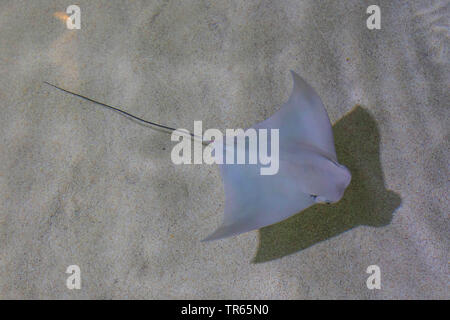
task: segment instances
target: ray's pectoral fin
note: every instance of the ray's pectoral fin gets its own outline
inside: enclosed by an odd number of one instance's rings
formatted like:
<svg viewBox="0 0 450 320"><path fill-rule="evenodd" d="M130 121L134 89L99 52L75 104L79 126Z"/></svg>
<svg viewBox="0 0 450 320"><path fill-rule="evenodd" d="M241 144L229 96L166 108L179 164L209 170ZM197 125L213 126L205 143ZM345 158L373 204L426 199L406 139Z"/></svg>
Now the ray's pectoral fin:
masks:
<svg viewBox="0 0 450 320"><path fill-rule="evenodd" d="M252 128L259 129L279 129L279 170L277 174L264 176L260 175L260 164L224 164L220 165L225 193L225 209L223 223L216 231L204 240L214 240L224 238L264 227L281 221L303 210L316 203L326 203L339 201L350 182L351 175L347 168L337 163L335 148L330 120L320 98L312 87L296 73L292 72L294 84L292 92L287 102L271 117L257 124Z"/></svg>

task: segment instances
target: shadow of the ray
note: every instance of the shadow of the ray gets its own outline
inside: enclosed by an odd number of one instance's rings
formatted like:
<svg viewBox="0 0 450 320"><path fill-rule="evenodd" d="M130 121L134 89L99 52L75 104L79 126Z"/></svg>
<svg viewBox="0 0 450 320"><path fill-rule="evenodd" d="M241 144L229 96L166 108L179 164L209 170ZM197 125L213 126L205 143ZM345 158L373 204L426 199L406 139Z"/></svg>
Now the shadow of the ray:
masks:
<svg viewBox="0 0 450 320"><path fill-rule="evenodd" d="M339 202L331 205L315 205L288 219L276 224L261 229L259 247L253 262L258 263L274 260L299 251L340 234L360 225L379 227L384 226L390 223L394 211L402 203L399 195L385 188L383 174L380 162L379 144L380 137L377 125L373 117L360 106L356 106L353 110L337 122L333 127L337 155L340 163L348 167L352 174L352 180L343 197Z"/></svg>

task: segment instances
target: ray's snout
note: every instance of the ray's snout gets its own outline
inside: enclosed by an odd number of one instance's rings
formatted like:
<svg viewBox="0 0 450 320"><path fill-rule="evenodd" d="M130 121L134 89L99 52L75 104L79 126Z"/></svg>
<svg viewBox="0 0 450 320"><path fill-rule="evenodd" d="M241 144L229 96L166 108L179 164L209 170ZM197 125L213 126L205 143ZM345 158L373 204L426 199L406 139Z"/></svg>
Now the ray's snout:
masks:
<svg viewBox="0 0 450 320"><path fill-rule="evenodd" d="M348 168L343 165L339 164L337 164L338 170L336 170L335 181L335 194L329 199L328 200L332 203L338 202L343 196L346 189L349 185L351 181L351 174Z"/></svg>

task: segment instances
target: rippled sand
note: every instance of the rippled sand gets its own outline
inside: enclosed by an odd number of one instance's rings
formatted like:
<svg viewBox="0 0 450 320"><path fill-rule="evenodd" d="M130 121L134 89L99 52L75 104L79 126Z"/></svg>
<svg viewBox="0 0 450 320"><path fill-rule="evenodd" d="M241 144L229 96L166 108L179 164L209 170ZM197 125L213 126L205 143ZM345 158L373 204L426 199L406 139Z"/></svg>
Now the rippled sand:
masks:
<svg viewBox="0 0 450 320"><path fill-rule="evenodd" d="M450 298L448 286L449 236L449 31L450 6L447 1L377 1L381 9L381 30L366 29L366 6L359 1L152 1L134 1L125 6L112 1L81 1L81 30L67 30L63 21L65 8L58 1L4 1L0 5L0 298L267 298L280 299L329 298L333 299ZM288 97L291 89L290 68L302 75L319 92L332 119L339 161L349 167L354 178L342 201L332 206L318 205L278 224L228 239L209 243L199 242L220 224L224 203L223 187L217 167L205 165L175 166L170 160L171 136L142 127L124 118L43 84L45 80L110 104L123 106L126 110L144 118L175 127L193 130L193 120L203 120L203 128L245 128L272 115ZM81 267L82 290L67 290L65 269L73 263ZM367 266L376 264L381 268L381 290L367 290Z"/></svg>

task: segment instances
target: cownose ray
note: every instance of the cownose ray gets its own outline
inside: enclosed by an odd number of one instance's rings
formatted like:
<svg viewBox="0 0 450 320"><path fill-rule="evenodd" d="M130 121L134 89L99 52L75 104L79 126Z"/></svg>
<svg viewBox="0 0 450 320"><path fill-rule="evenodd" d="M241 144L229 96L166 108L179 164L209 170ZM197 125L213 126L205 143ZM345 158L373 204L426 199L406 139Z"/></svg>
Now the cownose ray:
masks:
<svg viewBox="0 0 450 320"><path fill-rule="evenodd" d="M256 130L261 129L279 129L279 169L276 175L260 175L258 165L219 164L225 192L225 205L223 223L218 229L204 240L214 240L224 238L257 229L279 222L317 203L333 203L340 200L351 179L350 171L344 166L337 162L331 123L325 108L320 98L313 88L295 72L291 71L293 79L293 87L292 92L287 102L269 118L253 126Z"/></svg>
<svg viewBox="0 0 450 320"><path fill-rule="evenodd" d="M258 229L284 220L317 203L334 203L341 199L351 179L350 171L337 161L331 124L324 105L315 90L295 72L291 71L293 79L293 89L288 101L268 119L254 125L253 129L279 129L279 171L273 175L260 175L260 164L219 164L225 192L225 207L222 225L202 241L216 240ZM53 87L103 106L152 127L170 131L177 131L177 129L144 120L119 109L45 82ZM236 148L236 144L232 145L219 143L214 146L215 152L224 148ZM211 142L190 134L191 137L207 145Z"/></svg>

